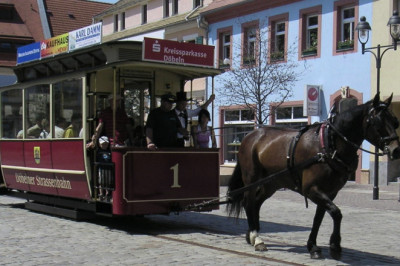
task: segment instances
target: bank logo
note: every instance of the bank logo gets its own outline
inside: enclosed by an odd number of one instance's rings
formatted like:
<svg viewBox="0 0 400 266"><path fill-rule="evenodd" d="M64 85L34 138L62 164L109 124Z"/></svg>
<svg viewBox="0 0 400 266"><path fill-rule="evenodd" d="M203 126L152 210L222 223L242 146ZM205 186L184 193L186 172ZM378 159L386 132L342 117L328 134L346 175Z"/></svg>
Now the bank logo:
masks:
<svg viewBox="0 0 400 266"><path fill-rule="evenodd" d="M34 158L36 163L39 164L40 164L40 147L34 147Z"/></svg>
<svg viewBox="0 0 400 266"><path fill-rule="evenodd" d="M160 52L161 51L161 47L159 43L158 42L157 40L153 45L152 47L152 51L155 52Z"/></svg>

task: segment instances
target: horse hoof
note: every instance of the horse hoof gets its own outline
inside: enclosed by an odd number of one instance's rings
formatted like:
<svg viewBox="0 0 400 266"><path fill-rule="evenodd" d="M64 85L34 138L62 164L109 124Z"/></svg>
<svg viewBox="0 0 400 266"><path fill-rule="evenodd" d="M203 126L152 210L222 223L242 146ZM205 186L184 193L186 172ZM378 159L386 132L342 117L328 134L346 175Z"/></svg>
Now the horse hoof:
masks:
<svg viewBox="0 0 400 266"><path fill-rule="evenodd" d="M258 243L260 244L255 245L255 251L266 251L268 250L266 245L262 242L263 243Z"/></svg>
<svg viewBox="0 0 400 266"><path fill-rule="evenodd" d="M311 259L321 259L323 258L322 253L320 248L316 246L313 246L310 251L310 255Z"/></svg>
<svg viewBox="0 0 400 266"><path fill-rule="evenodd" d="M313 259L321 259L323 258L322 253L321 251L313 251L315 252L310 252L310 258Z"/></svg>
<svg viewBox="0 0 400 266"><path fill-rule="evenodd" d="M342 259L341 258L341 251L342 251L341 247L333 244L331 244L330 247L330 255L333 259L338 260Z"/></svg>
<svg viewBox="0 0 400 266"><path fill-rule="evenodd" d="M246 236L246 242L251 245L250 238L250 233L251 232L247 231Z"/></svg>

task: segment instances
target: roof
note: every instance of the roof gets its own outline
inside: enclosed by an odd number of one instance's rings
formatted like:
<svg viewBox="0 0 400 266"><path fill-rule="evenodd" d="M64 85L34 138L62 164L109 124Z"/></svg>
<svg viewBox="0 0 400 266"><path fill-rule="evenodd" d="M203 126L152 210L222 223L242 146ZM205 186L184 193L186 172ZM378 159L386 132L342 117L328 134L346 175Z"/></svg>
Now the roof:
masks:
<svg viewBox="0 0 400 266"><path fill-rule="evenodd" d="M52 36L57 36L92 24L92 18L96 15L113 5L110 4L92 1L84 0L43 0L45 4L48 22L51 30Z"/></svg>
<svg viewBox="0 0 400 266"><path fill-rule="evenodd" d="M100 13L93 17L102 17L107 15L112 14L117 11L118 13L121 9L125 9L129 7L134 6L141 3L146 3L149 1L147 0L119 0L118 2L104 10Z"/></svg>
<svg viewBox="0 0 400 266"><path fill-rule="evenodd" d="M241 4L246 2L250 2L254 0L215 0L202 10L202 13L209 13L222 10L223 9L226 7L231 7L235 5Z"/></svg>
<svg viewBox="0 0 400 266"><path fill-rule="evenodd" d="M6 37L7 39L22 40L38 41L44 39L42 28L37 26L42 24L41 23L37 1L38 0L26 0L22 1L10 0L0 0L0 4L3 4L13 6L18 14L18 16L11 22L0 21L0 37Z"/></svg>

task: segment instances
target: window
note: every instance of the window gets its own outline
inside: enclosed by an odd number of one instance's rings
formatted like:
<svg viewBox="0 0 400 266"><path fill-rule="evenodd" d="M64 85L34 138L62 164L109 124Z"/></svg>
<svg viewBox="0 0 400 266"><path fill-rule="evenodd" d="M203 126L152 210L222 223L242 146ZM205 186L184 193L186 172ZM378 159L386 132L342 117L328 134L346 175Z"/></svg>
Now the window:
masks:
<svg viewBox="0 0 400 266"><path fill-rule="evenodd" d="M233 107L221 107L223 115L221 120L222 122L221 140L223 151L223 159L226 164L232 163L236 163L237 159L237 153L240 146L241 142L246 135L250 132L254 130L254 125L255 115L253 111L249 109L237 108Z"/></svg>
<svg viewBox="0 0 400 266"><path fill-rule="evenodd" d="M26 116L25 125L25 138L48 138L50 116L49 118L50 111L49 108L50 96L50 92L49 85L36 85L25 90L25 100L27 108L25 111ZM17 138L22 138L22 131L18 133Z"/></svg>
<svg viewBox="0 0 400 266"><path fill-rule="evenodd" d="M173 0L173 7L172 5L173 11L173 15L179 14L178 13L178 0Z"/></svg>
<svg viewBox="0 0 400 266"><path fill-rule="evenodd" d="M82 127L82 79L72 79L70 80L66 80L53 84L53 101L54 105L53 114L53 120L56 124L52 126L51 132L49 137L58 138L64 137L64 132L62 128L66 129L66 125L74 128L68 131L74 134L69 134L69 137L73 137L77 138L83 136L80 136L80 132Z"/></svg>
<svg viewBox="0 0 400 266"><path fill-rule="evenodd" d="M1 6L0 9L0 20L11 21L14 19L14 9L13 5L11 6Z"/></svg>
<svg viewBox="0 0 400 266"><path fill-rule="evenodd" d="M143 5L142 8L142 24L146 24L147 22L147 5Z"/></svg>
<svg viewBox="0 0 400 266"><path fill-rule="evenodd" d="M358 0L340 0L334 3L334 23L335 27L334 32L334 54L338 54L348 52L354 52L357 44L357 34L355 31L355 25L358 19Z"/></svg>
<svg viewBox="0 0 400 266"><path fill-rule="evenodd" d="M308 117L303 115L303 106L281 106L275 109L275 125L279 126L295 128L299 128L304 126L308 124Z"/></svg>
<svg viewBox="0 0 400 266"><path fill-rule="evenodd" d="M246 40L245 46L244 61L246 61L246 63L250 63L255 61L256 38L256 34L257 32L256 28L252 27L247 29L245 35L246 37L245 42Z"/></svg>
<svg viewBox="0 0 400 266"><path fill-rule="evenodd" d="M18 132L22 131L22 116L23 112L22 105L22 90L16 89L14 90L6 91L1 94L1 105L3 118L2 119L2 138L17 138ZM21 133L19 137L22 137Z"/></svg>
<svg viewBox="0 0 400 266"><path fill-rule="evenodd" d="M257 47L258 35L258 23L252 22L244 24L242 30L243 34L242 45L242 64L245 65L255 64L256 62Z"/></svg>
<svg viewBox="0 0 400 266"><path fill-rule="evenodd" d="M193 4L193 8L195 8L202 5L202 0L194 0Z"/></svg>
<svg viewBox="0 0 400 266"><path fill-rule="evenodd" d="M269 22L269 37L271 41L269 45L270 61L281 61L285 60L285 56L287 52L287 37L288 27L287 29L288 14L278 15L279 16L270 17Z"/></svg>
<svg viewBox="0 0 400 266"><path fill-rule="evenodd" d="M300 34L301 40L299 48L300 49L299 54L303 57L310 57L308 56L318 57L320 56L321 34L321 13L322 7L320 6L306 9L300 11Z"/></svg>
<svg viewBox="0 0 400 266"><path fill-rule="evenodd" d="M114 32L117 32L118 30L118 22L119 18L118 20L118 14L117 14L115 15L114 16Z"/></svg>
<svg viewBox="0 0 400 266"><path fill-rule="evenodd" d="M306 38L306 49L311 49L315 48L315 52L317 47L318 41L318 16L316 15L312 15L307 17L307 21Z"/></svg>
<svg viewBox="0 0 400 266"><path fill-rule="evenodd" d="M125 20L126 20L125 16L125 12L122 12L121 17L121 30L125 30Z"/></svg>
<svg viewBox="0 0 400 266"><path fill-rule="evenodd" d="M164 0L164 17L169 17L170 15L170 11L169 6L170 8L169 4L170 6L170 0Z"/></svg>
<svg viewBox="0 0 400 266"><path fill-rule="evenodd" d="M231 28L227 28L219 30L218 31L218 57L219 61L218 63L219 67L229 68L230 67L231 59L231 46L232 28L230 27ZM229 59L229 63L225 61L225 59Z"/></svg>

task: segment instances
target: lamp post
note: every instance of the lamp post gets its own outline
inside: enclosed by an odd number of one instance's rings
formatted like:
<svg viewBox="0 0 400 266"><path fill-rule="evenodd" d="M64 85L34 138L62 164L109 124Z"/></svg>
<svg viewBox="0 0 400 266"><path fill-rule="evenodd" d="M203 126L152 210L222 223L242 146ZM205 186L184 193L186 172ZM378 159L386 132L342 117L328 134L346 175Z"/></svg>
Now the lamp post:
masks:
<svg viewBox="0 0 400 266"><path fill-rule="evenodd" d="M369 31L372 29L364 16L360 17L360 22L357 24L356 29L358 32L358 39L362 46L362 55L366 52L372 53L376 59L377 79L377 94L381 93L380 92L380 77L381 61L383 56L387 51L392 49L397 51L397 43L400 38L400 18L397 11L394 11L387 24L390 28L390 34L392 38L393 43L391 45L387 45L381 46L379 43L376 47L372 47L366 48L365 45L369 38ZM379 169L379 164L378 147L375 147L374 176L373 201L379 199L379 177L378 173ZM372 51L376 49L376 53Z"/></svg>

